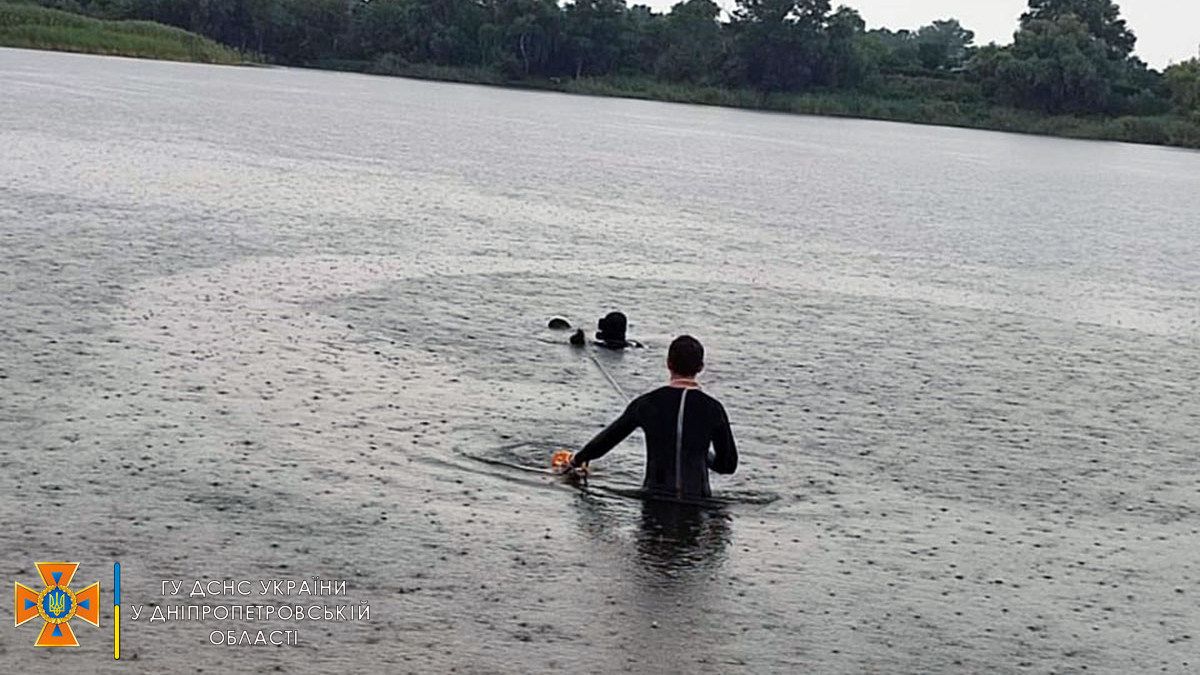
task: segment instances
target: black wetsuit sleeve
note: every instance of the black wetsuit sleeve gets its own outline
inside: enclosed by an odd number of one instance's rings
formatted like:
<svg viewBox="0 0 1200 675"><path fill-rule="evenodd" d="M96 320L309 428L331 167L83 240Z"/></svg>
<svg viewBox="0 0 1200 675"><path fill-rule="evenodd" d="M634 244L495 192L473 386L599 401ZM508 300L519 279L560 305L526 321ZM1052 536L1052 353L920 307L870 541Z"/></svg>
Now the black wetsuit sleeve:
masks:
<svg viewBox="0 0 1200 675"><path fill-rule="evenodd" d="M636 401L633 401L626 409L623 414L592 439L582 450L573 457L572 464L577 466L601 457L630 435L639 425L635 411Z"/></svg>
<svg viewBox="0 0 1200 675"><path fill-rule="evenodd" d="M719 474L733 474L736 470L738 463L738 454L727 415L722 406L719 410L717 426L714 430L712 443L715 452L710 465L711 470Z"/></svg>

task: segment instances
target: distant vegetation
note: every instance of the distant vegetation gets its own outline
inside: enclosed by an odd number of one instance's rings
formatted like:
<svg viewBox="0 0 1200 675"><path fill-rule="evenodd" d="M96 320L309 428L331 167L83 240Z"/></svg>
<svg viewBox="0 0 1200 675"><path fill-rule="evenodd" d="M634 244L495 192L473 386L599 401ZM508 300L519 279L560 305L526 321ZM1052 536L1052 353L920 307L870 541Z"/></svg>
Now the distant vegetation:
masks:
<svg viewBox="0 0 1200 675"><path fill-rule="evenodd" d="M0 46L80 52L158 59L225 64L243 63L247 60L243 55L212 40L181 29L152 22L131 20L109 21L27 4L0 2Z"/></svg>
<svg viewBox="0 0 1200 675"><path fill-rule="evenodd" d="M850 116L1200 147L1200 58L1157 72L1132 55L1137 38L1111 0L1032 0L1018 20L1013 44L975 46L973 32L951 18L914 30L868 29L858 11L823 0L738 0L727 14L712 0L684 0L665 13L616 0L436 0L37 0L41 4L108 20L145 19L186 29L277 63L441 79L555 89L563 91Z"/></svg>

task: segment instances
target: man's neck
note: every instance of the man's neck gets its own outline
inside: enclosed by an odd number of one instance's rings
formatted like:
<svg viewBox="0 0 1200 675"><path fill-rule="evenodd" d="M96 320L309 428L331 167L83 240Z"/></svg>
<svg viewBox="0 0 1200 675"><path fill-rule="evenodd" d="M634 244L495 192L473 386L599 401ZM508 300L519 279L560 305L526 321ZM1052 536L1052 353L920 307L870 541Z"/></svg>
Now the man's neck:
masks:
<svg viewBox="0 0 1200 675"><path fill-rule="evenodd" d="M683 376L672 373L670 377L669 386L673 387L695 389L700 388L700 385L694 376Z"/></svg>

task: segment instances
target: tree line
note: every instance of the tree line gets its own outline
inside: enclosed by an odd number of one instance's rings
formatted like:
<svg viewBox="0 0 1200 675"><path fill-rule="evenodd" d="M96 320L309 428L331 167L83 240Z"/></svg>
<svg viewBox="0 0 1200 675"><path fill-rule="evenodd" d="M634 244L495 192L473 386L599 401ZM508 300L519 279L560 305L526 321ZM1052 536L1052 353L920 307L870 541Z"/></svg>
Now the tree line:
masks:
<svg viewBox="0 0 1200 675"><path fill-rule="evenodd" d="M485 68L510 79L636 76L673 83L785 92L840 90L877 92L899 77L960 83L969 96L979 96L990 103L1050 114L1101 115L1158 115L1175 113L1200 121L1200 58L1157 72L1133 55L1137 39L1112 0L1029 0L1010 45L975 46L974 33L951 18L914 30L867 29L859 11L824 0L739 0L727 14L713 0L683 0L665 14L620 0L572 0L561 5L555 0L35 0L40 4L103 18L150 20L186 29L285 65L318 65L338 62L410 64Z"/></svg>

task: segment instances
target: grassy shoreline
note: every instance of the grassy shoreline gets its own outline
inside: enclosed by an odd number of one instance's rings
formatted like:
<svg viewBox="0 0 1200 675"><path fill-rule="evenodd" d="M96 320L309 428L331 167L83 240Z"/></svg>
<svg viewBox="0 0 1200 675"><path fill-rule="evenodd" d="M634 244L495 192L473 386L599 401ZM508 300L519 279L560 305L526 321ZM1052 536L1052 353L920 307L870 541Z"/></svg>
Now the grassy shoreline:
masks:
<svg viewBox="0 0 1200 675"><path fill-rule="evenodd" d="M1055 116L991 105L970 91L934 81L908 82L903 78L886 79L881 92L837 91L785 94L743 89L670 83L646 78L612 76L601 78L510 79L491 69L412 64L386 56L375 61L326 60L308 64L313 68L442 81L610 97L717 106L773 112L877 120L1091 140L1112 141L1200 149L1200 121L1170 115L1118 118ZM254 65L257 59L196 34L153 22L102 20L33 5L0 1L0 46L230 65Z"/></svg>
<svg viewBox="0 0 1200 675"><path fill-rule="evenodd" d="M1200 149L1200 123L1171 115L1137 117L1091 118L1068 116L1051 116L1018 109L995 106L978 101L889 97L860 92L765 93L753 90L667 83L643 78L509 79L493 71L479 68L461 68L420 64L341 62L330 61L312 65L318 68L428 80L558 92L574 94L705 105L783 113L886 121L1086 140L1110 141L1195 149Z"/></svg>
<svg viewBox="0 0 1200 675"><path fill-rule="evenodd" d="M202 36L180 29L148 21L109 21L27 4L0 2L0 46L104 55L228 65L244 64L254 60L246 55Z"/></svg>

